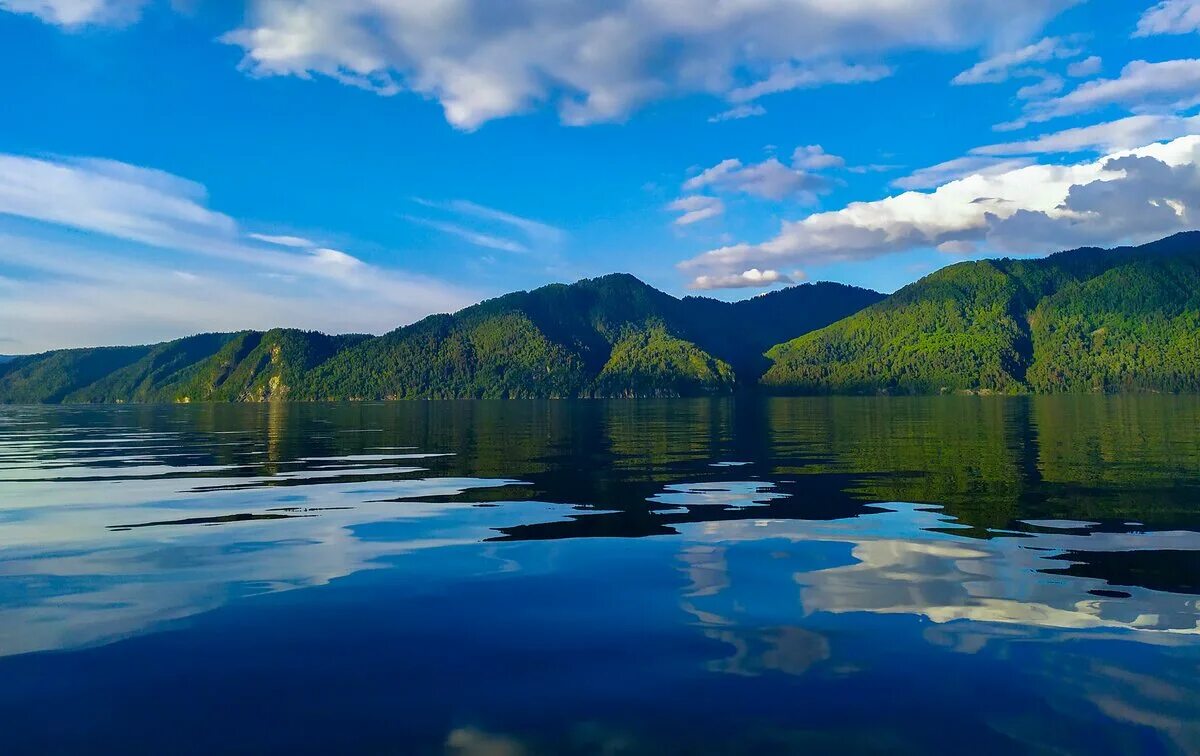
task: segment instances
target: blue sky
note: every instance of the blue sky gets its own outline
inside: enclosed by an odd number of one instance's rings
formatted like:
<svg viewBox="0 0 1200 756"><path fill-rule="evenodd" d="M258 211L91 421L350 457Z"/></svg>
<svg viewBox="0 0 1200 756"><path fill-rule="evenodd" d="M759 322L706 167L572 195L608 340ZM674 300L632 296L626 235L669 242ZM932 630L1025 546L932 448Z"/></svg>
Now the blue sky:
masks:
<svg viewBox="0 0 1200 756"><path fill-rule="evenodd" d="M836 280L890 291L955 260L1144 241L1197 225L1200 208L1200 0L843 0L628 0L564 3L547 0L358 0L340 3L311 0L0 0L0 55L8 72L0 87L0 352L20 353L55 347L154 341L198 331L277 326L376 332L510 290L626 270L665 290L735 299L800 280Z"/></svg>

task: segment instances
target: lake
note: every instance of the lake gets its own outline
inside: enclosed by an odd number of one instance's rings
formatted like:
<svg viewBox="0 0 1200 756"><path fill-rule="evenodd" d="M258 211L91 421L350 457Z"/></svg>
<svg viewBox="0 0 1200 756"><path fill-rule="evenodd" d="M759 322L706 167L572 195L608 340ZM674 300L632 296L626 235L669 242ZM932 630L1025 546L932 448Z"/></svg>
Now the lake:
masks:
<svg viewBox="0 0 1200 756"><path fill-rule="evenodd" d="M14 753L342 753L567 754L939 752L1200 753L1200 397L946 397L65 407L0 407L0 752Z"/></svg>

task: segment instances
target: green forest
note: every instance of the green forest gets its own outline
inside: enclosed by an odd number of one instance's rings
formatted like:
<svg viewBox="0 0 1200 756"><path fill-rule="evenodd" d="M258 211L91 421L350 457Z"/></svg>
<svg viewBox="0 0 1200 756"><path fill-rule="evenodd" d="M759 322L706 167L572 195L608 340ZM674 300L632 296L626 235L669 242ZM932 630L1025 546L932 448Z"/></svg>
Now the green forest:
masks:
<svg viewBox="0 0 1200 756"><path fill-rule="evenodd" d="M994 259L950 265L886 297L869 290L833 283L803 284L733 303L700 297L675 298L623 273L505 295L448 315L434 315L381 336L325 334L288 329L198 335L156 345L61 350L0 361L0 403L66 403L489 398L652 397L720 395L752 390L778 394L1092 393L1200 391L1200 232L1189 232L1139 247L1073 250L1038 259Z"/></svg>
<svg viewBox="0 0 1200 756"><path fill-rule="evenodd" d="M960 263L937 271L856 314L823 329L801 335L768 351L772 364L762 378L763 387L774 393L1039 393L1200 392L1200 233L1190 232L1139 247L1105 250L1086 248L1035 259L1003 259Z"/></svg>
<svg viewBox="0 0 1200 756"><path fill-rule="evenodd" d="M822 327L882 299L877 292L831 283L802 285L733 304L700 297L674 298L628 275L618 274L498 297L449 315L435 315L381 336L334 336L288 329L198 335L150 346L62 350L18 358L0 365L0 401L11 403L63 403L425 399L448 398L531 398L723 395L753 384L766 366L765 350L787 337Z"/></svg>

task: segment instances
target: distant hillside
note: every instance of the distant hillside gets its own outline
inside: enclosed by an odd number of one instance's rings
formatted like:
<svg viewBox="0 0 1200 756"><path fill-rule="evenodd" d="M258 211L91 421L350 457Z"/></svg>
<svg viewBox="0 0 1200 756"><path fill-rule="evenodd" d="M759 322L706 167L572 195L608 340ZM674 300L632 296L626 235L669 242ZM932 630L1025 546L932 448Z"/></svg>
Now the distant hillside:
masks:
<svg viewBox="0 0 1200 756"><path fill-rule="evenodd" d="M1200 391L1200 232L1188 232L1139 247L1106 251L1089 247L1035 260L1000 259L951 265L910 285L879 303L830 326L783 343L768 352L772 364L761 380L766 389L782 393L932 393L950 391L1022 392Z"/></svg>
<svg viewBox="0 0 1200 756"><path fill-rule="evenodd" d="M627 275L613 275L569 285L555 285L489 300L454 314L433 316L380 337L336 336L293 330L198 335L157 345L65 350L21 357L0 365L0 402L163 402L485 397L675 396L729 393L741 381L753 385L767 364L763 353L780 340L829 324L879 300L883 295L863 289L828 283L798 286L734 304L698 297L674 298Z"/></svg>
<svg viewBox="0 0 1200 756"><path fill-rule="evenodd" d="M802 285L759 298L731 304L697 297L677 299L622 273L565 285L554 285L506 295L465 309L454 315L434 316L344 351L312 371L296 387L295 397L309 399L350 398L649 396L699 395L731 392L739 379L753 385L766 363L763 353L778 341L780 332L803 333L834 321L882 298L878 293L837 284Z"/></svg>
<svg viewBox="0 0 1200 756"><path fill-rule="evenodd" d="M0 366L0 401L11 403L254 401L285 397L299 377L336 352L371 337L365 336L329 336L312 332L280 329L264 332L249 331L227 334L202 334L156 345L62 350L16 358Z"/></svg>

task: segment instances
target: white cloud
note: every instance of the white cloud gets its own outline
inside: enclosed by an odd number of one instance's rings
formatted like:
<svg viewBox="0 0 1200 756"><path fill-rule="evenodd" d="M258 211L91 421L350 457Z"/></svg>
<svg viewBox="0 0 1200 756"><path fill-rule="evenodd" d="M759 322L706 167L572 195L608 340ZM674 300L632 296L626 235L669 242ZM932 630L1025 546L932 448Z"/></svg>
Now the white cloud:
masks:
<svg viewBox="0 0 1200 756"><path fill-rule="evenodd" d="M1200 0L1164 0L1146 11L1139 20L1134 36L1141 37L1163 34L1185 34L1200 31Z"/></svg>
<svg viewBox="0 0 1200 756"><path fill-rule="evenodd" d="M724 203L719 198L699 195L680 198L668 205L667 210L683 213L673 223L678 226L686 226L722 215L725 210Z"/></svg>
<svg viewBox="0 0 1200 756"><path fill-rule="evenodd" d="M1106 106L1115 105L1137 113L1155 110L1181 110L1200 103L1200 59L1181 59L1154 63L1141 60L1131 62L1124 67L1119 77L1114 79L1099 79L1087 82L1061 97L1030 103L1021 118L1009 124L1002 124L997 128L1004 130L1023 127L1029 123L1044 122L1055 118L1089 112Z"/></svg>
<svg viewBox="0 0 1200 756"><path fill-rule="evenodd" d="M1028 75L1028 71L1022 71L1020 67L1035 63L1044 63L1057 59L1076 57L1083 52L1079 49L1067 46L1060 38L1050 37L1021 48L997 54L978 63L954 77L952 83L956 85L968 85L988 83L1001 83L1016 75Z"/></svg>
<svg viewBox="0 0 1200 756"><path fill-rule="evenodd" d="M1040 136L1033 139L983 146L972 150L972 154L988 156L1021 155L1076 152L1085 151L1110 152L1194 134L1200 134L1200 116L1185 117L1173 115L1137 115L1099 124L1068 129Z"/></svg>
<svg viewBox="0 0 1200 756"><path fill-rule="evenodd" d="M689 284L689 288L695 290L706 290L736 288L759 288L782 283L789 284L794 282L789 276L775 270L768 270L750 269L739 273L710 276L706 275L698 276Z"/></svg>
<svg viewBox="0 0 1200 756"><path fill-rule="evenodd" d="M121 25L135 21L148 0L0 0L0 9L15 13L33 15L45 22L66 27L79 27L89 25Z"/></svg>
<svg viewBox="0 0 1200 756"><path fill-rule="evenodd" d="M14 215L100 233L151 245L183 247L188 249L216 247L218 243L236 238L237 226L232 218L207 208L205 187L162 172L111 161L84 158L46 159L0 154L0 214Z"/></svg>
<svg viewBox="0 0 1200 756"><path fill-rule="evenodd" d="M891 76L893 72L891 67L884 65L850 65L838 62L813 65L786 64L778 66L764 79L747 86L737 88L728 93L728 98L734 102L748 102L767 95L796 90L814 88L829 84L849 84L874 82Z"/></svg>
<svg viewBox="0 0 1200 756"><path fill-rule="evenodd" d="M815 213L800 221L785 222L778 236L759 244L742 243L716 249L681 264L683 270L709 278L725 276L752 268L766 269L869 259L898 252L963 242L1014 253L1042 253L1075 245L1141 242L1200 224L1200 136L1188 136L1163 144L1156 144L1073 165L1032 165L993 175L974 175L946 183L932 192L907 192L878 201L853 203L838 211Z"/></svg>
<svg viewBox="0 0 1200 756"><path fill-rule="evenodd" d="M306 238L296 236L284 235L276 235L256 233L251 233L246 236L252 239L273 245L294 248L312 248L318 245L316 243Z"/></svg>
<svg viewBox="0 0 1200 756"><path fill-rule="evenodd" d="M1074 62L1068 65L1067 70L1068 76L1079 78L1089 77L1099 73L1103 66L1103 62L1101 57L1093 55L1082 60Z"/></svg>
<svg viewBox="0 0 1200 756"><path fill-rule="evenodd" d="M937 251L947 254L964 257L974 254L977 250L977 245L971 241L959 240L950 240L942 243L936 246Z"/></svg>
<svg viewBox="0 0 1200 756"><path fill-rule="evenodd" d="M844 167L846 162L842 157L826 152L821 145L798 146L794 151L792 157L792 165L798 169L813 170L821 170Z"/></svg>
<svg viewBox="0 0 1200 756"><path fill-rule="evenodd" d="M1054 75L1046 75L1037 83L1024 86L1018 89L1016 96L1018 99L1025 100L1040 99L1056 93L1062 90L1064 86L1064 82L1062 78Z"/></svg>
<svg viewBox="0 0 1200 756"><path fill-rule="evenodd" d="M849 166L845 169L850 173L859 174L879 173L890 172L902 168L903 166L892 164L866 164L862 165Z"/></svg>
<svg viewBox="0 0 1200 756"><path fill-rule="evenodd" d="M0 233L0 264L21 276L1 293L6 306L0 309L0 333L15 334L16 345L6 346L6 351L24 353L48 349L113 344L151 343L200 332L293 327L330 332L385 332L431 312L455 309L475 299L433 280L384 274L385 281L397 288L392 296L378 290L356 290L352 296L335 278L285 274L240 266L211 265L179 257L158 262L117 252L100 251L73 239L52 240ZM339 265L332 255L322 254L327 263ZM173 267L191 264L189 270Z"/></svg>
<svg viewBox="0 0 1200 756"><path fill-rule="evenodd" d="M406 220L462 239L476 246L503 251L517 253L530 253L529 247L518 241L467 228L458 224L445 221L441 221L409 215L404 215Z"/></svg>
<svg viewBox="0 0 1200 756"><path fill-rule="evenodd" d="M788 197L797 197L805 201L813 201L815 193L825 191L832 185L828 178L783 165L777 158L770 158L760 163L747 165L736 159L727 159L684 182L683 187L685 191L697 191L708 188L717 191L742 193L763 198L778 200Z"/></svg>
<svg viewBox="0 0 1200 756"><path fill-rule="evenodd" d="M1001 159L993 157L969 156L954 159L915 171L909 175L895 180L891 183L898 188L911 190L933 188L954 180L976 175L984 176L1007 172L1032 164L1032 159Z"/></svg>
<svg viewBox="0 0 1200 756"><path fill-rule="evenodd" d="M41 159L0 153L0 232L7 235L0 249L0 267L21 273L21 306L5 307L5 332L19 333L29 349L63 345L62 341L105 343L157 339L168 328L173 336L225 326L291 325L332 330L386 330L434 311L456 308L472 299L457 288L435 280L369 264L345 252L318 245L302 237L243 232L235 219L209 208L204 186L163 172L112 161L82 158ZM107 306L83 316L74 308L81 302ZM65 328L68 310L79 318L73 327ZM338 300L353 300L354 306L339 306ZM76 240L69 244L51 242L64 238ZM63 330L57 338L50 324ZM63 229L87 232L84 237Z"/></svg>
<svg viewBox="0 0 1200 756"><path fill-rule="evenodd" d="M497 223L517 230L532 240L554 244L562 243L568 236L564 230L546 223L475 203L468 200L458 199L442 202L433 201L421 198L414 198L415 202L427 207L438 209Z"/></svg>
<svg viewBox="0 0 1200 756"><path fill-rule="evenodd" d="M1020 44L1075 0L913 0L730 0L718 3L706 0L511 0L500 5L490 0L362 0L335 3L324 0L252 0L245 25L223 38L244 51L243 68L254 75L321 75L387 95L410 90L441 103L449 122L464 130L546 104L556 107L564 123L580 124L621 119L640 106L657 99L695 92L711 93L743 103L767 93L830 82L868 80L886 75L890 69L875 62L879 57L902 49L955 50ZM868 58L857 67L844 61Z"/></svg>
<svg viewBox="0 0 1200 756"><path fill-rule="evenodd" d="M711 116L708 120L709 123L717 123L732 120L738 120L766 115L767 111L763 106L756 104L741 104Z"/></svg>
<svg viewBox="0 0 1200 756"><path fill-rule="evenodd" d="M521 253L550 252L566 241L567 235L564 230L545 223L462 199L438 201L415 197L411 200L420 206L452 216L453 220L444 220L408 215L402 216L407 220L457 237L477 246L502 251Z"/></svg>

